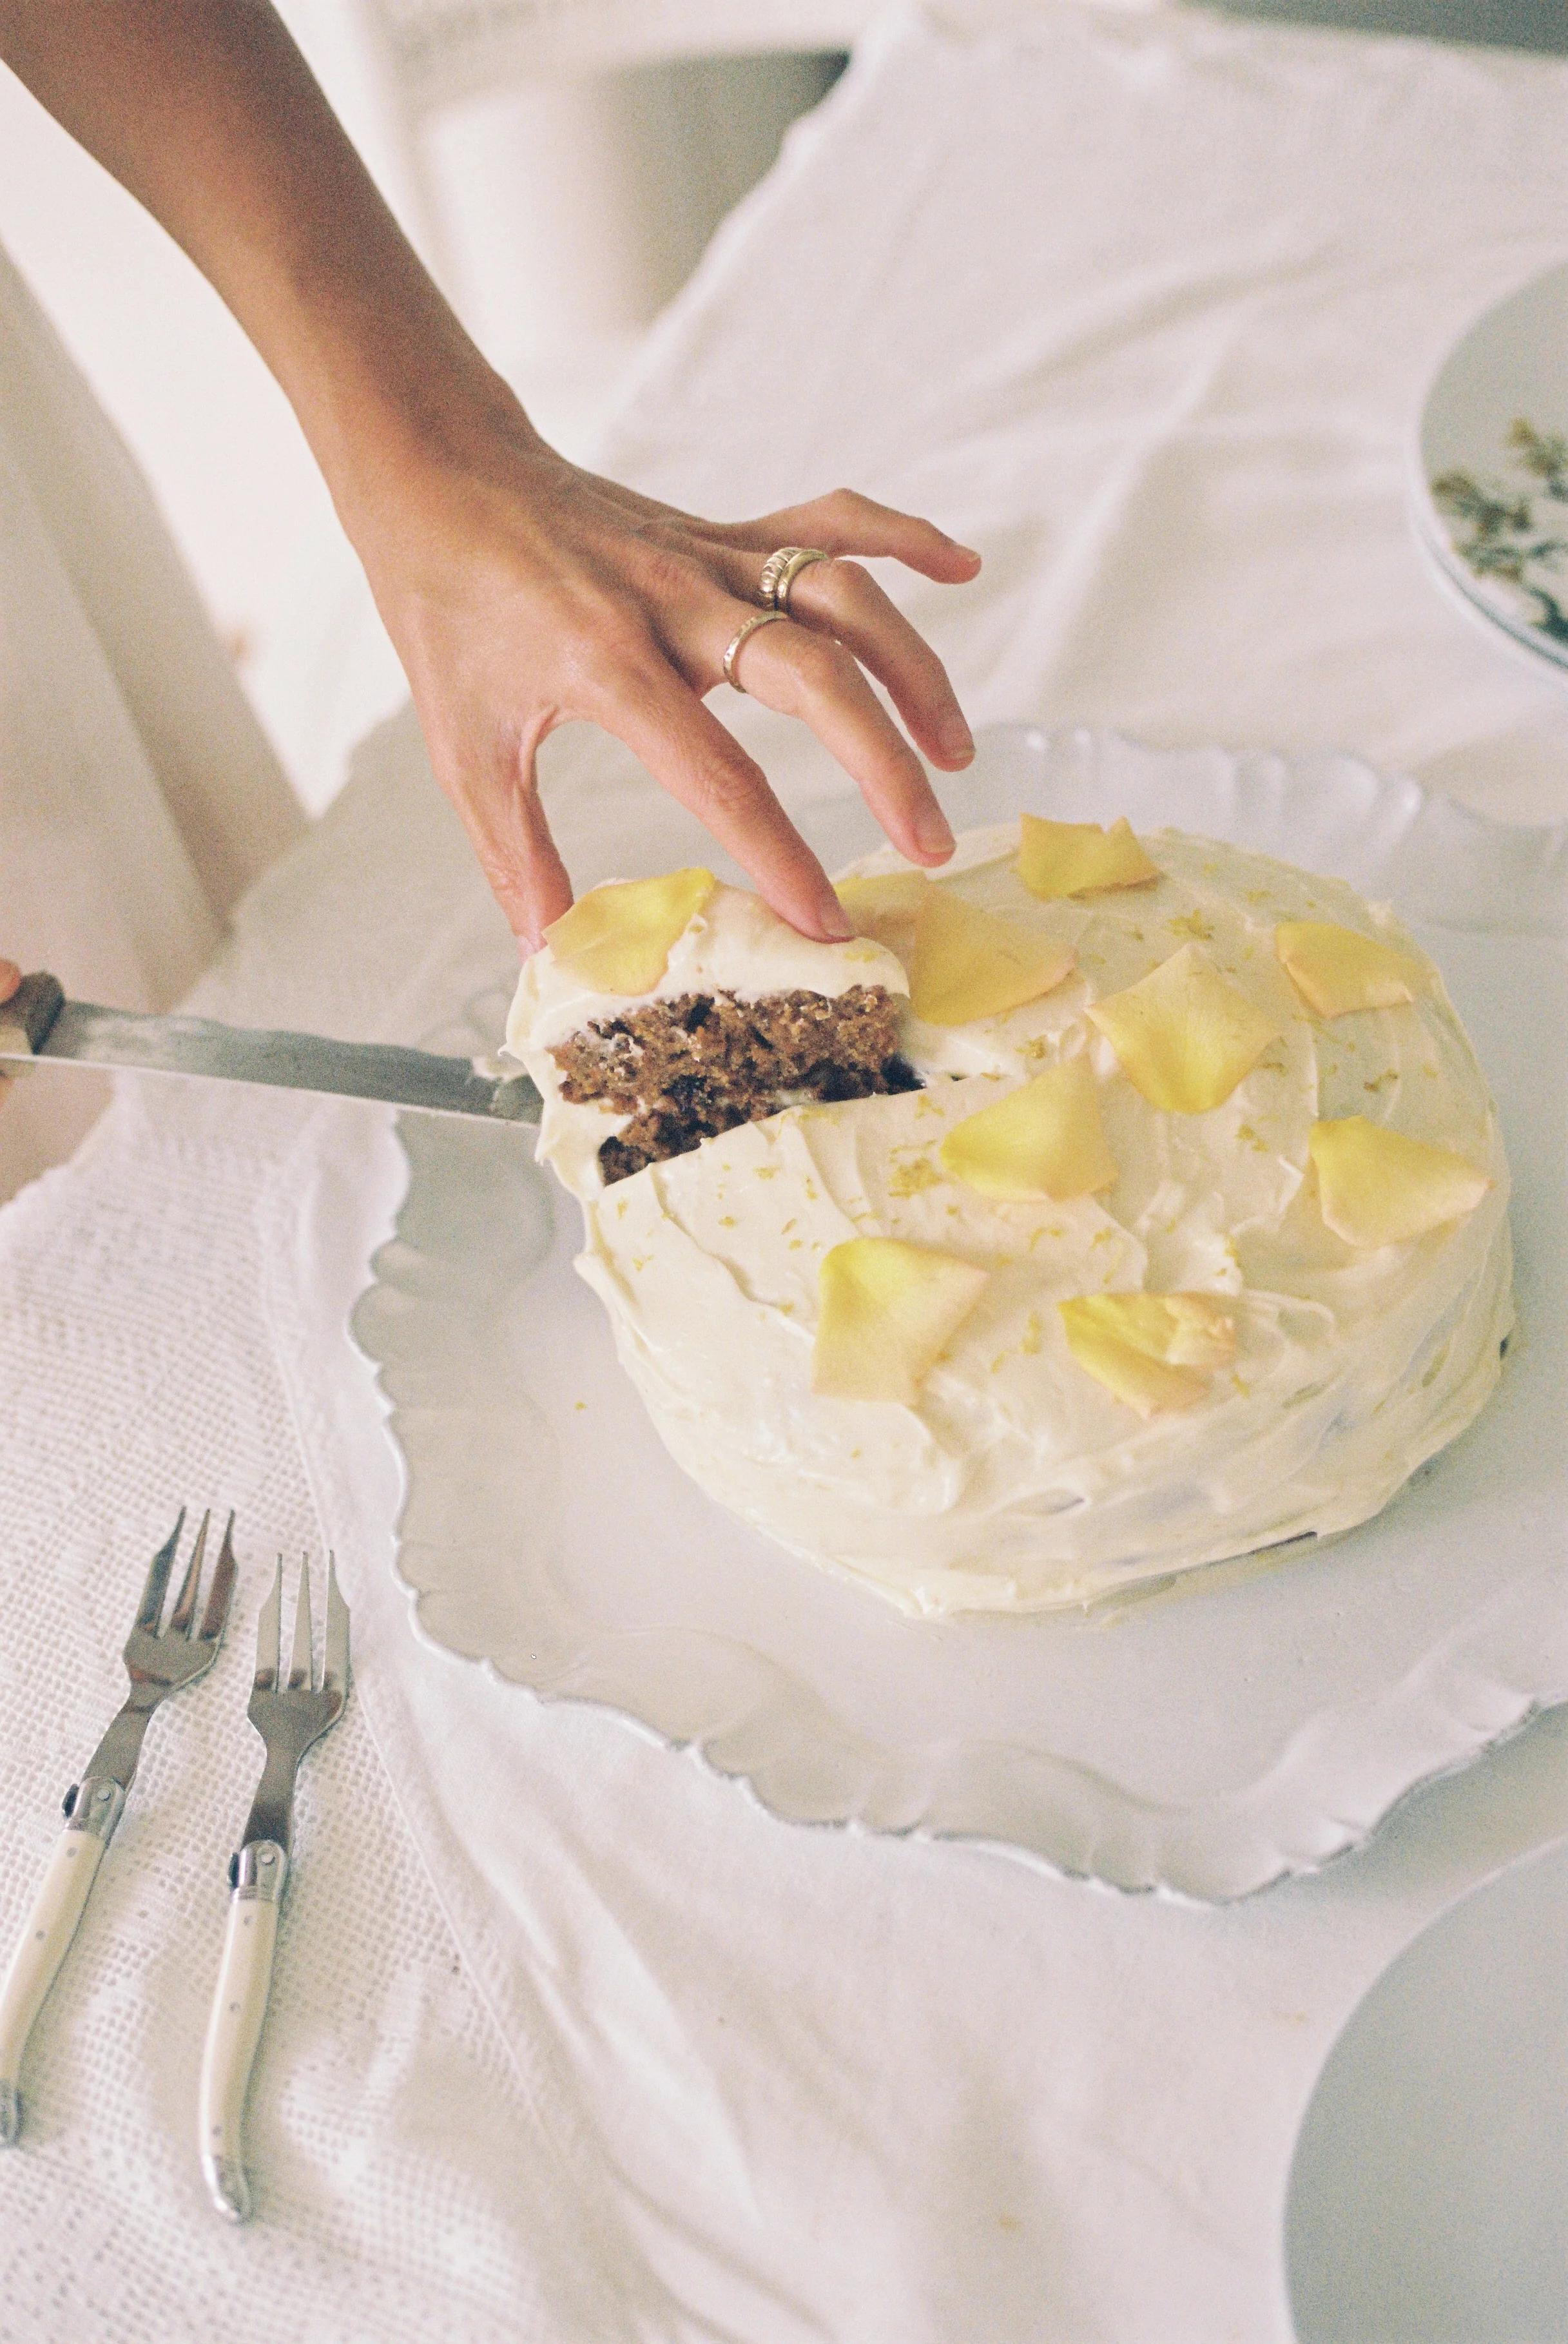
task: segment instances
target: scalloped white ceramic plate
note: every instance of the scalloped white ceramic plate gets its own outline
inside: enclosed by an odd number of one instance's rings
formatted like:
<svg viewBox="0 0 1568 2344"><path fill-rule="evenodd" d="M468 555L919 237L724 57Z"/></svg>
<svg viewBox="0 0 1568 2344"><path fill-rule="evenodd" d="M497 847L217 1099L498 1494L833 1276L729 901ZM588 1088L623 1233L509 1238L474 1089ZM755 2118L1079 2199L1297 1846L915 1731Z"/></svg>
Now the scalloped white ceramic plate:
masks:
<svg viewBox="0 0 1568 2344"><path fill-rule="evenodd" d="M1229 1900L1361 1842L1414 1783L1462 1763L1568 1692L1568 1478L1562 1435L1568 1330L1563 1258L1568 833L1499 829L1349 758L1149 752L1111 736L997 728L947 802L960 823L1002 819L1024 806L1066 818L1171 823L1288 856L1398 902L1443 969L1497 1093L1516 1178L1521 1329L1501 1391L1480 1421L1370 1525L1338 1541L1213 1568L1090 1615L919 1623L795 1561L713 1507L668 1460L618 1368L600 1307L572 1273L578 1208L530 1164L513 1132L409 1116L399 1127L412 1168L407 1198L355 1315L355 1337L377 1368L407 1477L398 1561L426 1635L546 1697L588 1698L706 1759L786 1819L984 1841L1120 1888ZM837 801L804 823L830 861L874 843L863 810ZM500 986L432 1044L473 1051L493 1046L508 997Z"/></svg>

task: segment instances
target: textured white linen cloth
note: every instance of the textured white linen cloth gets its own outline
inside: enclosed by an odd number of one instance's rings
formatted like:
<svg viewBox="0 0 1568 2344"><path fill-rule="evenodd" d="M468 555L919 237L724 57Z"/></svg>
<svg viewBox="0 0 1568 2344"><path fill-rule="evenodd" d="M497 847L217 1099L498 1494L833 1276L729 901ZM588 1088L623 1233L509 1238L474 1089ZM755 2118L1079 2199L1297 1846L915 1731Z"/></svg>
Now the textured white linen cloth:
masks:
<svg viewBox="0 0 1568 2344"><path fill-rule="evenodd" d="M179 1497L238 1505L247 1571L232 1652L155 1726L136 1795L32 2054L29 2144L0 2166L0 2336L10 2339L725 2339L754 2344L1274 2344L1289 2336L1279 2231L1290 2147L1316 2070L1340 2024L1395 1949L1465 1884L1568 1824L1568 1720L1561 1713L1401 1812L1364 1854L1235 1909L1202 1911L1098 1894L976 1851L795 1830L592 1709L547 1708L419 1642L391 1575L396 1475L343 1322L364 1265L319 1249L333 1194L379 1181L381 1227L395 1205L379 1111L129 1086L82 1154L0 1217L0 1930L15 1928L56 1828L50 1809L118 1695L114 1651L143 1561ZM975 717L1108 721L1161 742L1348 745L1508 817L1563 814L1568 700L1450 607L1425 576L1403 515L1403 446L1424 372L1470 312L1568 243L1567 70L1522 58L1066 7L974 35L891 18L730 230L659 337L603 460L643 488L731 513L848 481L934 513L987 553L986 580L962 597L898 589L944 650ZM369 1036L416 1037L506 966L508 944L404 720L375 737L325 823L251 893L197 999L207 1010ZM298 1858L250 2126L263 2218L237 2237L206 2214L189 2133L200 2034L224 1917L223 1862L250 1793L255 1749L241 1718L250 1631L270 1549L332 1540L355 1612L356 1700L304 1775ZM575 732L550 744L551 798L580 882L608 875L653 799L615 750ZM820 755L752 702L723 704L796 803L841 785ZM659 824L673 859L695 838L673 812Z"/></svg>

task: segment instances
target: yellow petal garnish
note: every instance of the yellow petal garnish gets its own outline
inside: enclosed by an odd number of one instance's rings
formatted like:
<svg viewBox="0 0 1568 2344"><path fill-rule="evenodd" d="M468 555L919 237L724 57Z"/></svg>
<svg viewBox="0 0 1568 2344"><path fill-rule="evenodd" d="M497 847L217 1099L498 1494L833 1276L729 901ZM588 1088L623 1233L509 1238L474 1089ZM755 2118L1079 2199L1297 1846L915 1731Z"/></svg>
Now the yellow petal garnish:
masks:
<svg viewBox="0 0 1568 2344"><path fill-rule="evenodd" d="M1163 875L1146 854L1124 816L1107 830L1097 824L1059 823L1025 813L1021 817L1021 838L1018 871L1024 884L1039 898L1052 900L1098 891L1146 885Z"/></svg>
<svg viewBox="0 0 1568 2344"><path fill-rule="evenodd" d="M614 995L632 995L650 991L664 975L671 949L706 903L718 883L708 869L691 867L652 878L602 885L590 892L544 931L557 961L592 987Z"/></svg>
<svg viewBox="0 0 1568 2344"><path fill-rule="evenodd" d="M1451 1150L1419 1140L1359 1116L1314 1123L1308 1145L1318 1178L1320 1214L1327 1227L1351 1246L1367 1248L1411 1241L1472 1211L1492 1185L1491 1177Z"/></svg>
<svg viewBox="0 0 1568 2344"><path fill-rule="evenodd" d="M909 871L845 878L835 886L844 910L860 934L881 937L881 928L915 920L931 883L923 872Z"/></svg>
<svg viewBox="0 0 1568 2344"><path fill-rule="evenodd" d="M1016 1092L960 1122L949 1131L938 1152L948 1171L984 1195L1005 1200L1070 1199L1110 1187L1119 1177L1119 1168L1106 1142L1099 1110L1098 1087L1087 1057L1077 1056L1053 1066Z"/></svg>
<svg viewBox="0 0 1568 2344"><path fill-rule="evenodd" d="M1222 1105L1280 1032L1274 1023L1193 944L1183 947L1138 983L1092 1007L1088 1015L1110 1042L1125 1072L1143 1096L1158 1109L1188 1114L1200 1114Z"/></svg>
<svg viewBox="0 0 1568 2344"><path fill-rule="evenodd" d="M1067 977L1077 961L1071 946L973 905L939 885L929 886L916 922L910 976L911 1006L917 1018L951 1026L1007 1012L1047 993Z"/></svg>
<svg viewBox="0 0 1568 2344"><path fill-rule="evenodd" d="M1381 941L1336 924L1318 922L1287 922L1276 926L1275 938L1277 955L1309 1009L1321 1018L1332 1018L1355 1011L1398 1006L1414 1002L1421 985L1421 973L1412 962Z"/></svg>
<svg viewBox="0 0 1568 2344"><path fill-rule="evenodd" d="M819 1271L819 1313L812 1370L812 1389L822 1397L913 1404L928 1372L987 1284L989 1272L940 1251L883 1237L847 1239L827 1252Z"/></svg>
<svg viewBox="0 0 1568 2344"><path fill-rule="evenodd" d="M1075 1298L1058 1304L1069 1349L1083 1368L1143 1417L1195 1404L1209 1391L1209 1371L1229 1362L1235 1352L1235 1324L1232 1313L1212 1297L1199 1294L1146 1295L1116 1293Z"/></svg>

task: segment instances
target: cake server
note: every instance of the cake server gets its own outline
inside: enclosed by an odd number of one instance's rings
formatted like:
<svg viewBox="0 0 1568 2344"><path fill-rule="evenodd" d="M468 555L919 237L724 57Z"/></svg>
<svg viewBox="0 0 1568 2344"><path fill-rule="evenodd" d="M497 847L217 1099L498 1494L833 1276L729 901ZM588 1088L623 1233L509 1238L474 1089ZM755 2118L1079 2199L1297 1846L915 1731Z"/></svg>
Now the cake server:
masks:
<svg viewBox="0 0 1568 2344"><path fill-rule="evenodd" d="M249 2078L268 2006L280 1905L288 1872L295 1782L302 1757L342 1714L349 1691L349 1617L329 1554L327 1571L325 1631L321 1677L314 1681L309 1560L302 1565L287 1680L281 1675L282 1559L258 1620L256 1674L247 1714L266 1745L265 1763L238 1851L230 1861L231 1903L219 1973L208 2023L199 2084L199 2142L203 2173L214 2207L230 2220L244 2222L252 2209L243 2156L243 2119Z"/></svg>
<svg viewBox="0 0 1568 2344"><path fill-rule="evenodd" d="M540 1096L528 1076L489 1063L394 1046L346 1043L305 1034L238 1027L187 1015L148 1015L67 1000L54 977L39 973L24 978L16 994L0 1007L0 1074L10 1065L66 1065L191 1076L389 1103L405 1108L536 1125L541 1114Z"/></svg>
<svg viewBox="0 0 1568 2344"><path fill-rule="evenodd" d="M193 1682L209 1669L219 1649L236 1580L232 1512L199 1618L200 1581L210 1517L205 1514L167 1623L159 1628L165 1597L186 1517L183 1507L172 1534L153 1560L123 1657L130 1682L128 1696L64 1803L67 1820L0 1990L0 2145L16 2141L23 2123L19 2075L27 2038L72 1940L136 1773L148 1718L168 1694Z"/></svg>

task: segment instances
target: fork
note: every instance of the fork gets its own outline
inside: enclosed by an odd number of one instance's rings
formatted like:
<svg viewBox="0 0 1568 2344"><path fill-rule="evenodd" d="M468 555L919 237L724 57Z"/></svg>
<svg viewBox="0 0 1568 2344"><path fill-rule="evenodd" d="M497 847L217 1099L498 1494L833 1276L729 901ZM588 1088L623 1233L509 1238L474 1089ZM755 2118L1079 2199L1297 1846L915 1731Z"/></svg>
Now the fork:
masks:
<svg viewBox="0 0 1568 2344"><path fill-rule="evenodd" d="M213 2204L226 2218L240 2223L248 2218L252 2204L243 2158L243 2118L248 2083L268 2006L279 1910L288 1870L294 1786L301 1758L342 1713L348 1694L349 1615L328 1555L323 1672L314 1683L309 1557L302 1562L288 1682L280 1685L283 1558L258 1620L256 1674L248 1715L265 1743L266 1761L239 1849L229 1864L231 1901L217 1983L208 2023L199 2086L199 2139L203 2172Z"/></svg>
<svg viewBox="0 0 1568 2344"><path fill-rule="evenodd" d="M200 1678L212 1665L221 1642L237 1577L231 1511L198 1624L197 1609L201 1574L211 1516L205 1513L168 1621L160 1628L165 1596L187 1517L183 1506L172 1534L153 1559L123 1656L130 1691L79 1780L62 1803L67 1820L0 1991L0 2145L17 2141L24 2119L19 2075L27 2038L75 1935L100 1864L124 1810L150 1716L167 1696Z"/></svg>

